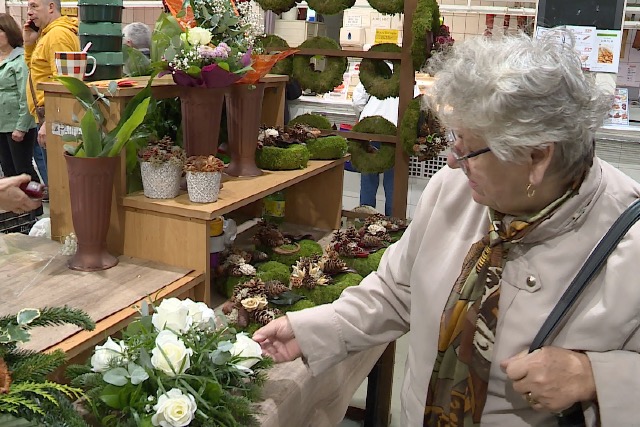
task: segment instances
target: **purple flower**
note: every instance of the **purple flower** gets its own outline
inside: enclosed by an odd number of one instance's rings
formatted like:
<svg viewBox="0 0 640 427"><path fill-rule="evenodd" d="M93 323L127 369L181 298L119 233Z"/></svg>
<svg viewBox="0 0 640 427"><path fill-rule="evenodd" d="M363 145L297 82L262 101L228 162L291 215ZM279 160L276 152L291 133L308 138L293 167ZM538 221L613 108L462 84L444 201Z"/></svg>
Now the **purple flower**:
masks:
<svg viewBox="0 0 640 427"><path fill-rule="evenodd" d="M224 43L220 43L214 50L213 56L216 58L227 59L229 55L230 49L228 50L227 51L228 45L225 49L226 43L225 46L220 46Z"/></svg>
<svg viewBox="0 0 640 427"><path fill-rule="evenodd" d="M228 56L229 52L230 54L232 49L224 42L222 42L218 44L217 48L224 49L227 53Z"/></svg>
<svg viewBox="0 0 640 427"><path fill-rule="evenodd" d="M197 50L198 50L198 55L202 58L206 59L215 58L217 57L215 49L208 46L199 46Z"/></svg>

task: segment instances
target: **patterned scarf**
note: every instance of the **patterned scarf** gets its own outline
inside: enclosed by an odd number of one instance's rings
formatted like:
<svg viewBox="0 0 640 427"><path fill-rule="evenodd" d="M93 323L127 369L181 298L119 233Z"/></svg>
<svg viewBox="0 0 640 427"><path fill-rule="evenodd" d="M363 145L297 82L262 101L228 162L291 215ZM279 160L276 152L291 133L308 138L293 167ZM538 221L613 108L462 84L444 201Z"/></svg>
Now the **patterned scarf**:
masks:
<svg viewBox="0 0 640 427"><path fill-rule="evenodd" d="M424 426L434 427L479 426L486 399L493 348L498 317L498 307L502 270L510 248L534 229L575 193L575 185L560 198L534 216L514 218L507 227L503 222L503 214L489 209L490 226L488 235L472 245L463 263L461 272L454 285L441 318L437 356L430 381L425 409Z"/></svg>

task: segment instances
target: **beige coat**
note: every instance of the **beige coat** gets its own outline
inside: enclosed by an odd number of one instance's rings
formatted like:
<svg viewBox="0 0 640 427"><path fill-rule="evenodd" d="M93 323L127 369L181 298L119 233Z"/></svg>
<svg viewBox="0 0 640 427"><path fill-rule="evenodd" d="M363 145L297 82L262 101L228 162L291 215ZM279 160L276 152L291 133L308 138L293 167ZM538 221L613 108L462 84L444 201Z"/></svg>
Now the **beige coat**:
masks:
<svg viewBox="0 0 640 427"><path fill-rule="evenodd" d="M333 304L288 314L310 370L318 374L350 353L396 339L410 330L410 345L401 397L403 408L401 426L421 426L428 383L436 354L440 316L467 251L488 229L486 208L472 201L466 178L462 172L446 167L432 178L422 196L410 227L400 241L388 249L377 271L364 279L360 286L349 289ZM500 361L526 350L545 319L599 239L624 209L640 196L640 185L604 161L597 158L578 195L568 201L548 220L537 228L511 250L503 273L498 324L487 400L482 420L483 427L556 426L554 417L533 411L513 388L498 365ZM640 335L637 331L640 321L640 225L635 225L609 258L608 263L586 291L575 312L553 344L569 349L586 350L594 371L599 405L585 405L587 425L596 425L597 417L604 426L638 426L640 422L637 406L640 402Z"/></svg>

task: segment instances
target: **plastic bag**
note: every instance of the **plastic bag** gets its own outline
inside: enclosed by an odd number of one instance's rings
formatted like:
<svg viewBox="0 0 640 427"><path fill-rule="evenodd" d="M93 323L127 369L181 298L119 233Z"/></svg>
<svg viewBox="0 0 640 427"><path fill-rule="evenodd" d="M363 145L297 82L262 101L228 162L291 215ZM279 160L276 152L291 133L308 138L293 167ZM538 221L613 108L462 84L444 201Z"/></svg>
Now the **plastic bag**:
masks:
<svg viewBox="0 0 640 427"><path fill-rule="evenodd" d="M51 226L50 217L45 217L47 218L42 218L35 223L30 230L28 234L29 236L38 237L42 237L51 238Z"/></svg>

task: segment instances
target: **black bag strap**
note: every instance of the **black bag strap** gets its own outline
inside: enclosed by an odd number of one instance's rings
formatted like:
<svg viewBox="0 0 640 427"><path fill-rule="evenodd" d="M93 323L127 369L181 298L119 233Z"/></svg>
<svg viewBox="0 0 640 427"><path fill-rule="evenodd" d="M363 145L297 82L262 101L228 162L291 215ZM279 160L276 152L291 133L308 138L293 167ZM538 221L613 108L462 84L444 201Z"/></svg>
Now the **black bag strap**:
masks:
<svg viewBox="0 0 640 427"><path fill-rule="evenodd" d="M602 267L607 259L627 232L640 217L640 198L626 209L614 223L597 245L560 299L548 317L531 344L529 353L549 343L555 336L572 306L593 278Z"/></svg>
<svg viewBox="0 0 640 427"><path fill-rule="evenodd" d="M551 342L560 330L568 313L583 291L602 267L607 259L627 232L640 218L640 198L627 208L614 223L597 245L558 302L535 337L530 347L529 352L536 350ZM558 425L564 427L581 427L586 426L581 403L576 403L570 408L557 416Z"/></svg>

